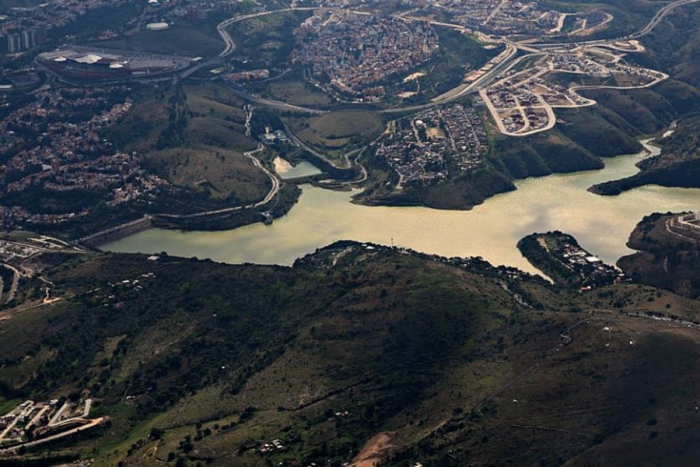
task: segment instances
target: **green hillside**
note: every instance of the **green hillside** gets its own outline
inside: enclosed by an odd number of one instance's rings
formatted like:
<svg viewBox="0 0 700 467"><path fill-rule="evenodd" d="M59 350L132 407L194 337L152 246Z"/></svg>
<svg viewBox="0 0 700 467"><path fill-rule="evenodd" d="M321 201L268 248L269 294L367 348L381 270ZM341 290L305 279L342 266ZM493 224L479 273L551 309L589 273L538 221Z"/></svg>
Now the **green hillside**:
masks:
<svg viewBox="0 0 700 467"><path fill-rule="evenodd" d="M504 268L496 269L479 260L451 261L376 246L341 242L297 262L294 267L234 266L162 256L157 262L138 255L83 256L43 272L54 285L51 296L63 298L51 305L0 312L1 407L22 399L93 398L95 416L109 416L111 425L78 438L30 451L28 455L75 455L95 458L95 465L311 465L341 465L374 453L391 465L503 465L587 465L590 459L635 459L645 455L652 465L691 465L698 454L694 428L700 420L694 411L686 412L696 394L683 389L697 386L700 334L693 328L636 317L636 313L665 313L696 320L696 304L671 294L631 285L607 287L582 296L552 290L545 282ZM264 446L276 439L285 447L264 453Z"/></svg>

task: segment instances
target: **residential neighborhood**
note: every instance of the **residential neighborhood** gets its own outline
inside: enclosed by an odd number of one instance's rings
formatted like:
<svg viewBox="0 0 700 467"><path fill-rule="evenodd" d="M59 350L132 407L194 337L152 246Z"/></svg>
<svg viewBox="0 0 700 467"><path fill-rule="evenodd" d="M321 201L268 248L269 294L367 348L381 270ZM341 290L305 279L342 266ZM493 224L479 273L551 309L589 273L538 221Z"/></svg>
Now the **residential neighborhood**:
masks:
<svg viewBox="0 0 700 467"><path fill-rule="evenodd" d="M569 34L586 35L591 33L612 20L612 15L604 11L596 9L585 12L564 12L550 9L541 3L533 0L513 2L505 0L487 0L483 1L473 0L466 1L440 0L429 2L422 0L410 0L409 4L420 12L428 14L435 12L451 17L453 22L490 34L507 35L521 34L526 35L548 35Z"/></svg>
<svg viewBox="0 0 700 467"><path fill-rule="evenodd" d="M299 27L296 33L297 46L293 54L292 62L308 67L312 78L323 86L330 86L336 91L370 100L383 96L385 92L384 86L389 77L403 74L426 62L436 54L439 48L438 36L432 27L425 23L406 22L390 16L364 15L348 11L319 9Z"/></svg>
<svg viewBox="0 0 700 467"><path fill-rule="evenodd" d="M389 165L399 176L398 190L407 185L430 185L446 179L451 172L466 173L480 165L488 151L488 138L480 117L474 109L460 104L455 104L442 109L431 109L411 118L393 122L393 131L377 150L377 156L386 159Z"/></svg>
<svg viewBox="0 0 700 467"><path fill-rule="evenodd" d="M5 200L1 212L5 226L19 223L57 223L88 214L87 210L62 213L54 209L43 211L39 205L30 210L20 201L26 193L42 192L65 193L89 190L93 193L104 193L107 205L115 205L132 200L159 187L167 185L166 181L146 171L141 165L138 156L117 151L104 135L111 125L122 118L131 107L130 99L123 97L126 89L119 87L98 88L67 88L58 92L42 91L35 101L15 109L0 121L0 136L4 144L0 149L0 157L5 163L2 173L6 181L0 193Z"/></svg>
<svg viewBox="0 0 700 467"><path fill-rule="evenodd" d="M597 256L582 248L572 236L556 231L543 234L533 234L523 239L518 245L525 257L548 274L553 281L571 286L582 292L586 292L595 288L619 283L624 280L625 276L623 272L616 267L605 263Z"/></svg>
<svg viewBox="0 0 700 467"><path fill-rule="evenodd" d="M491 113L501 133L511 136L527 136L553 128L556 123L555 108L575 108L595 105L596 101L579 95L577 90L603 88L629 89L650 87L668 78L665 73L628 64L624 59L626 53L644 51L636 40L591 46L563 47L532 55L533 60L522 68L512 67L490 85L480 90L479 95ZM564 86L561 76L565 74L571 75L571 80L581 79L582 84Z"/></svg>

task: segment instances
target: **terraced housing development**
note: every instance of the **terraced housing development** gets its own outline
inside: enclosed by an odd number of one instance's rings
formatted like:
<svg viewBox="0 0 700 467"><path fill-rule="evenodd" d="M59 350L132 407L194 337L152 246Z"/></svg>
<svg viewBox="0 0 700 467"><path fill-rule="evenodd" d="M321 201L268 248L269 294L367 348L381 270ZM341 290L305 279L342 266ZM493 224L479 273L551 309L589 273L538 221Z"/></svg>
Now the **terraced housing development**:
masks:
<svg viewBox="0 0 700 467"><path fill-rule="evenodd" d="M539 52L528 55L535 60L523 70L512 68L499 80L478 92L490 111L501 133L511 136L526 136L553 128L556 123L555 108L574 108L595 105L595 101L577 94L578 90L602 88L630 89L651 87L669 77L664 73L628 64L623 60L626 53L643 52L644 48L635 40L605 44L584 45L573 48L563 46L546 52ZM571 79L584 77L591 84L563 86L560 75L571 75Z"/></svg>
<svg viewBox="0 0 700 467"><path fill-rule="evenodd" d="M562 12L550 9L536 1L523 1L513 2L505 0L466 1L440 0L427 3L420 0L413 0L407 3L420 11L437 11L451 18L451 22L491 34L506 35L514 34L551 35L567 34L572 33L580 35L590 34L613 19L612 15L604 11L597 9L581 12Z"/></svg>
<svg viewBox="0 0 700 467"><path fill-rule="evenodd" d="M536 1L513 2L497 0L459 2L443 0L428 3L416 0L407 2L413 9L398 15L383 17L362 12L350 12L343 8L359 7L359 2L338 2L324 5L299 30L296 60L310 67L312 77L328 89L363 97L368 100L377 100L385 94L383 83L389 76L405 74L430 58L440 47L431 25L435 24L477 36L489 48L505 46L504 51L478 70L470 70L461 86L441 96L442 100L453 100L465 94L477 92L486 105L500 132L509 136L522 137L552 129L557 124L554 109L592 106L597 102L577 94L578 90L599 88L630 89L650 87L668 78L664 73L630 64L624 58L629 54L644 52L644 47L632 37L613 40L584 41L587 37L605 28L615 18L609 13L596 9L583 12L564 12L548 9ZM569 37L566 43L541 44L542 40L551 37ZM422 71L403 77L404 82L431 73ZM563 83L562 74L572 75L570 81L581 81L575 84ZM409 59L395 62L395 54L399 51ZM403 92L398 97L413 97L415 92ZM392 37L388 30L397 30L398 37ZM449 23L436 19L449 18ZM571 40L584 40L580 44Z"/></svg>

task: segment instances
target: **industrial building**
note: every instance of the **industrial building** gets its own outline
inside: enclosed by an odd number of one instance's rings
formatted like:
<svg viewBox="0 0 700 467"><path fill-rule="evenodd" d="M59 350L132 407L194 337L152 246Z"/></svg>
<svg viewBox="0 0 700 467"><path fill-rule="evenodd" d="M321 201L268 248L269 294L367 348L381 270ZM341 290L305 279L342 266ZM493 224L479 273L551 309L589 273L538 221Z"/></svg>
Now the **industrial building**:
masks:
<svg viewBox="0 0 700 467"><path fill-rule="evenodd" d="M165 77L188 68L192 64L193 60L187 57L101 49L84 47L68 46L53 51L40 54L36 59L37 64L66 79L83 80L102 80L156 78Z"/></svg>

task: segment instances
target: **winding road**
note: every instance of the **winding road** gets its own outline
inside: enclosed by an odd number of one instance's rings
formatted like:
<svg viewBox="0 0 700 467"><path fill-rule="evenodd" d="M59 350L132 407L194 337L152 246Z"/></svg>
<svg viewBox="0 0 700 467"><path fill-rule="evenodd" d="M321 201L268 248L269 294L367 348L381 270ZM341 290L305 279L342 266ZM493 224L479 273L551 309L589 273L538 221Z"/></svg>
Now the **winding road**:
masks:
<svg viewBox="0 0 700 467"><path fill-rule="evenodd" d="M497 63L481 77L473 83L463 83L426 104L386 109L378 112L386 114L410 113L430 109L456 100L470 93L476 93L488 85L500 75L512 67L511 61L516 57L519 50L530 52L540 49L559 48L567 44L559 43L544 43L536 44L512 42L506 38L501 38L497 41L506 45L506 50L500 55ZM218 24L217 30L225 45L223 50L214 58L218 60L226 57L236 50L236 45L227 29L232 24L254 18L290 11L315 11L316 7L289 7L286 8L233 17ZM660 9L645 27L634 33L622 38L577 42L573 45L586 45L605 44L639 38L650 33L674 8L699 2L700 0L677 0ZM256 103L277 109L316 114L326 113L326 111L288 104L284 102L252 96L243 91L238 91L239 96ZM430 24L464 31L466 27L454 23L431 21ZM403 15L394 15L397 18L405 21L424 22L426 18L420 18ZM349 10L355 13L368 16L369 12ZM206 64L197 65L197 70Z"/></svg>
<svg viewBox="0 0 700 467"><path fill-rule="evenodd" d="M245 152L244 156L250 159L254 165L265 173L271 181L271 188L264 198L258 202L242 206L238 206L206 211L190 214L158 214L157 216L161 218L180 219L187 219L204 217L230 213L260 207L270 202L276 195L280 188L280 182L276 175L263 166L259 159L254 155L265 150L265 146L258 144L258 147L252 151Z"/></svg>
<svg viewBox="0 0 700 467"><path fill-rule="evenodd" d="M695 3L699 2L700 0L678 0L664 7L656 13L656 14L648 24L638 32L626 37L625 39L637 39L642 37L650 33L665 17L669 13L673 10L678 7Z"/></svg>
<svg viewBox="0 0 700 467"><path fill-rule="evenodd" d="M547 49L560 48L568 44L558 43L541 43L537 44L512 42L506 36L495 40L505 45L505 50L482 68L483 74L471 83L465 82L425 104L379 110L383 114L395 114L410 113L434 108L459 99L470 93L480 93L500 76L510 70L523 60L539 54L546 54ZM291 11L315 11L316 7L295 7L293 3L291 7L232 17L218 24L216 28L224 43L224 48L218 55L182 73L179 78L185 78L203 67L224 59L236 50L236 44L227 30L232 24L251 19ZM264 199L251 205L226 208L185 215L160 215L169 218L193 218L228 213L261 206L268 203L278 192L280 184L279 179L262 165L254 155L264 149L261 144L256 150L245 153L255 166L263 170L272 182L272 187ZM699 2L700 0L677 0L660 9L645 27L634 33L621 38L580 42L572 44L577 46L588 45L600 45L635 39L648 34L675 8ZM242 88L233 90L235 94L244 99L257 104L275 109L313 114L322 114L328 111L293 105L280 101L262 98L250 95ZM345 155L348 166L358 165L363 173L361 179L343 183L359 183L367 179L367 171L357 160L370 145ZM327 157L308 145L286 128L292 140L301 147L335 166ZM465 31L465 26L444 22L429 22L434 25ZM406 13L394 16L404 21L424 22L425 18L410 17ZM349 10L358 14L367 15L372 13ZM529 54L518 57L520 49ZM538 131L545 131L552 128L551 124ZM552 122L551 112L547 110ZM355 159L350 158L356 154Z"/></svg>

